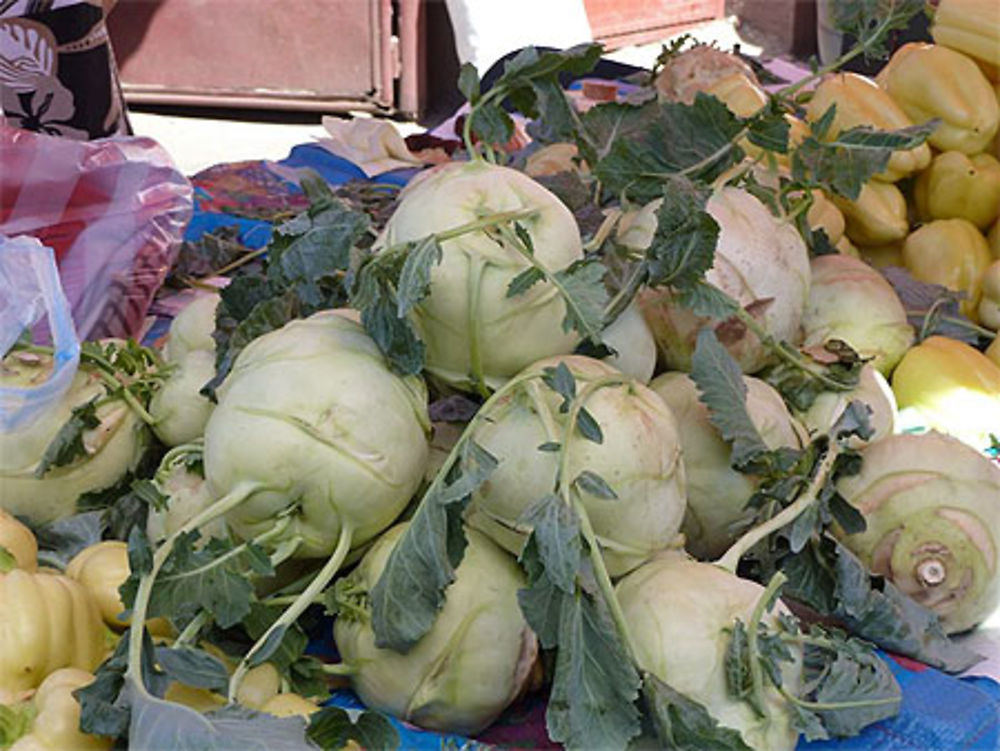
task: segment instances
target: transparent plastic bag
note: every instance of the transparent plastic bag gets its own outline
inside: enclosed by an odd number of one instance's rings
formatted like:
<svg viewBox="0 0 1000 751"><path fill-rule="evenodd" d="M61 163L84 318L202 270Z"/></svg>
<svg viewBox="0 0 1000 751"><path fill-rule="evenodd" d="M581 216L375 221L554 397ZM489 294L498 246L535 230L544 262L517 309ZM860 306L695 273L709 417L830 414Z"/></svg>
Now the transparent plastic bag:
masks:
<svg viewBox="0 0 1000 751"><path fill-rule="evenodd" d="M71 385L79 364L80 346L71 315L69 303L63 290L52 249L43 245L36 239L24 236L11 239L0 234L0 353L6 354L26 330L37 329L47 321L47 336L35 337L50 340L54 351L54 366L49 378L39 385L24 388L0 386L0 431L12 431L30 422L33 417L46 411L59 400Z"/></svg>
<svg viewBox="0 0 1000 751"><path fill-rule="evenodd" d="M84 143L5 126L0 120L0 233L9 236L30 235L52 248L80 340L136 337L141 333L150 304L175 259L192 212L192 187L160 145L146 137L114 137Z"/></svg>

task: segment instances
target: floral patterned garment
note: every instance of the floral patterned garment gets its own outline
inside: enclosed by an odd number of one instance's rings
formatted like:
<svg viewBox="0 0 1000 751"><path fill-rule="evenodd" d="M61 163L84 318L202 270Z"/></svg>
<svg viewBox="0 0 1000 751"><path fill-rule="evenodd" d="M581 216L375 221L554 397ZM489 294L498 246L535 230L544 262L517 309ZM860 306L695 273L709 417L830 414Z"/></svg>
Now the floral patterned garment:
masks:
<svg viewBox="0 0 1000 751"><path fill-rule="evenodd" d="M35 132L81 140L88 140L131 132L123 104L114 58L106 28L101 0L0 0L0 109L8 124Z"/></svg>

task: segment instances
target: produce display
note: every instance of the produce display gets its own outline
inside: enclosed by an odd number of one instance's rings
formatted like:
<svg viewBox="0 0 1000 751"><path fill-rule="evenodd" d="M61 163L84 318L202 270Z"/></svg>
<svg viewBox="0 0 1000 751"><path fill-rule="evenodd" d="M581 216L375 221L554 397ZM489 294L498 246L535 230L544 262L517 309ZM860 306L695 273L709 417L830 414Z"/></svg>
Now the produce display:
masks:
<svg viewBox="0 0 1000 751"><path fill-rule="evenodd" d="M405 188L333 189L315 174L301 180L310 208L277 224L267 248L225 265L226 283L195 294L158 347L117 340L84 342L73 384L40 418L0 432L0 749L382 749L401 743L390 716L427 729L476 737L526 694L545 697L547 736L565 748L793 749L799 741L852 737L899 714L904 696L882 649L957 674L982 659L951 638L981 625L1000 605L1000 164L997 153L1000 28L992 2L940 0L931 28L935 43L908 43L889 55L887 37L925 9L922 0L841 3L839 23L858 44L834 63L769 93L744 58L704 45L674 45L624 99L577 110L557 77L587 74L603 53L599 45L519 53L487 91L468 64L456 83L469 104L461 150L447 163L419 173ZM54 352L28 331L0 360L0 387L31 387L47 380ZM332 687L352 687L365 709L322 706ZM857 56L886 61L874 79L840 70ZM514 150L511 108L528 117L532 145Z"/></svg>

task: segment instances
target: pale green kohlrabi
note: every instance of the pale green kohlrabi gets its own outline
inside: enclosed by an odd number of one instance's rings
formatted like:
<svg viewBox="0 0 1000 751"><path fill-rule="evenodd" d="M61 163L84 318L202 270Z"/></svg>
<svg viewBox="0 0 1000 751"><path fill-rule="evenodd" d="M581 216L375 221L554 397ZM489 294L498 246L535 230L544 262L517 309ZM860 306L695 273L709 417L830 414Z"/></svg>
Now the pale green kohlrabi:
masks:
<svg viewBox="0 0 1000 751"><path fill-rule="evenodd" d="M618 497L612 500L582 491L582 501L602 549L609 572L614 576L623 574L674 542L683 518L685 503L685 474L677 423L669 408L651 389L598 360L576 355L539 361L525 370L517 379L537 373L496 403L474 431L471 438L498 459L499 465L472 498L467 518L469 525L478 528L511 552L520 553L530 528L521 517L539 500L553 492L561 458L558 452L538 450L542 444L562 443L568 414L560 409L563 398L541 381L542 372L563 362L575 378L578 395L590 385L606 380L610 383L593 391L583 405L600 427L603 437L601 444L588 439L578 429L571 431L564 482L569 482L588 470L602 477Z"/></svg>
<svg viewBox="0 0 1000 751"><path fill-rule="evenodd" d="M168 499L165 509L150 508L147 517L146 533L152 543L158 544L178 531L183 525L212 504L214 499L203 475L196 466L190 466L187 453L168 452L156 473L155 481L158 489ZM226 531L225 523L221 517L199 528L202 538L223 537Z"/></svg>
<svg viewBox="0 0 1000 751"><path fill-rule="evenodd" d="M342 544L358 545L378 534L399 515L420 483L428 455L427 389L419 375L402 378L391 372L381 352L360 325L330 310L290 323L251 342L238 357L218 393L219 401L205 428L204 473L215 498L246 496L225 518L231 529L247 540L270 529L282 513L293 514L284 537L302 538L297 557L325 557Z"/></svg>
<svg viewBox="0 0 1000 751"><path fill-rule="evenodd" d="M898 414L897 403L892 389L882 374L869 362L862 365L857 385L849 391L824 391L817 396L808 410L797 415L801 422L814 434L822 433L827 434L843 413L849 403L855 400L860 401L870 408L869 420L873 433L867 441L856 435L851 436L847 445L852 448L859 448L867 443L877 441L894 433Z"/></svg>
<svg viewBox="0 0 1000 751"><path fill-rule="evenodd" d="M700 400L697 386L687 373L669 372L659 376L649 385L670 408L681 427L680 440L687 482L687 504L683 526L686 549L699 559L713 560L720 556L737 538L754 516L754 510L744 507L757 487L757 478L731 468L731 448L710 420L707 406ZM786 447L800 450L808 441L807 432L789 412L779 393L764 381L751 376L745 376L747 412L765 444L771 449Z"/></svg>
<svg viewBox="0 0 1000 751"><path fill-rule="evenodd" d="M736 300L776 339L796 345L801 341L800 324L809 293L810 276L808 250L794 224L775 217L761 201L742 189L726 187L714 192L705 209L720 226L713 266L705 273L705 279ZM689 371L698 331L708 322L677 303L669 289L642 289L639 296L640 307L654 335L663 365L670 370ZM772 361L772 355L755 334L743 327L731 325L716 329L720 339L745 373L757 372ZM656 212L662 202L654 201L623 220L618 236L618 243L636 250L645 250L652 241L657 224Z"/></svg>
<svg viewBox="0 0 1000 751"><path fill-rule="evenodd" d="M42 524L74 514L80 494L105 489L114 485L136 466L148 443L149 434L141 420L125 401L115 398L105 400L106 390L103 381L88 364L82 363L70 387L59 402L24 426L14 430L0 432L0 508L27 519L33 524ZM101 400L95 415L100 424L83 431L81 445L84 454L61 466L52 466L39 477L40 465L46 450L71 418L73 409L95 399ZM0 361L0 386L23 387L46 380L53 366L50 355L14 351Z"/></svg>
<svg viewBox="0 0 1000 751"><path fill-rule="evenodd" d="M163 352L165 360L175 368L150 401L150 412L155 420L153 429L159 439L169 447L188 443L200 437L214 405L210 400L198 392L215 374L215 344L211 334L215 328L215 311L220 298L217 293L200 293L173 320Z"/></svg>
<svg viewBox="0 0 1000 751"><path fill-rule="evenodd" d="M894 289L882 275L862 260L845 254L835 253L814 257L811 262L811 281L808 300L802 320L804 336L803 346L820 346L830 339L843 340L863 357L872 358L875 366L883 375L888 375L914 341L914 331L908 322L905 310Z"/></svg>
<svg viewBox="0 0 1000 751"><path fill-rule="evenodd" d="M351 684L366 706L388 712L404 720L429 729L472 734L488 726L525 689L538 655L538 641L525 621L518 604L517 592L527 584L513 557L479 532L467 530L468 546L447 590L445 602L432 627L406 654L376 647L367 600L396 544L407 526L404 522L383 534L365 555L358 567L335 587L339 606L333 634L342 659L353 669Z"/></svg>
<svg viewBox="0 0 1000 751"><path fill-rule="evenodd" d="M415 307L412 317L426 346L426 368L429 373L456 388L475 390L481 382L495 387L537 359L573 351L580 337L562 328L567 308L558 290L549 281L538 282L523 294L507 297L509 282L531 265L519 251L481 230L441 242L442 261L431 269L430 294ZM476 160L469 162L453 162L426 172L405 188L377 246L382 247L422 239L433 233L453 229L501 212L533 211L517 222L531 235L535 259L552 272L562 270L583 257L580 231L572 214L556 196L520 171Z"/></svg>
<svg viewBox="0 0 1000 751"><path fill-rule="evenodd" d="M719 724L739 731L746 745L761 751L781 751L795 749L798 732L790 725L791 711L787 700L770 684L764 691L765 717L758 716L748 702L731 696L727 687L725 657L735 619L749 624L764 588L754 582L739 578L717 566L690 560L680 552L670 551L658 556L621 580L615 591L634 641L639 665L691 699L701 703ZM800 646L792 646L795 659L781 663L782 687L797 696L802 670ZM775 626L778 615L790 613L780 600L773 611L762 618L766 625Z"/></svg>
<svg viewBox="0 0 1000 751"><path fill-rule="evenodd" d="M635 300L609 325L602 332L602 342L616 353L604 359L617 369L643 383L649 383L655 370L657 357L656 342L651 331Z"/></svg>
<svg viewBox="0 0 1000 751"><path fill-rule="evenodd" d="M986 456L954 438L936 432L892 435L863 448L861 473L841 479L837 490L866 517L867 530L854 535L838 534L843 542L874 572L885 576L906 594L938 614L947 633L957 633L978 625L1000 604L1000 574L998 570L998 546L1000 542L1000 467Z"/></svg>

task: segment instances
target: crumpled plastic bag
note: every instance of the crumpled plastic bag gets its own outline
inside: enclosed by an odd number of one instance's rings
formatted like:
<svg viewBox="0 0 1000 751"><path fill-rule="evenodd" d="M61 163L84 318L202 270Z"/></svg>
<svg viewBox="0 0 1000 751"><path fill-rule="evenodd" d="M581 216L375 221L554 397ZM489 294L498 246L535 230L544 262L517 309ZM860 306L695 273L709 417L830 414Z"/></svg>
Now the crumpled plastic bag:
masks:
<svg viewBox="0 0 1000 751"><path fill-rule="evenodd" d="M80 345L70 315L69 305L62 288L52 249L44 246L36 239L28 237L8 238L0 235L0 355L5 355L24 333L46 322L54 354L54 368L46 381L29 387L0 386L0 431L11 431L29 423L34 416L43 413L59 400L71 385L79 363Z"/></svg>
<svg viewBox="0 0 1000 751"><path fill-rule="evenodd" d="M137 337L140 333L153 297L175 259L192 212L192 188L162 147L147 137L116 137L87 142L69 140L10 127L0 122L0 233L9 237L31 235L53 250L78 336L83 340L107 337Z"/></svg>

